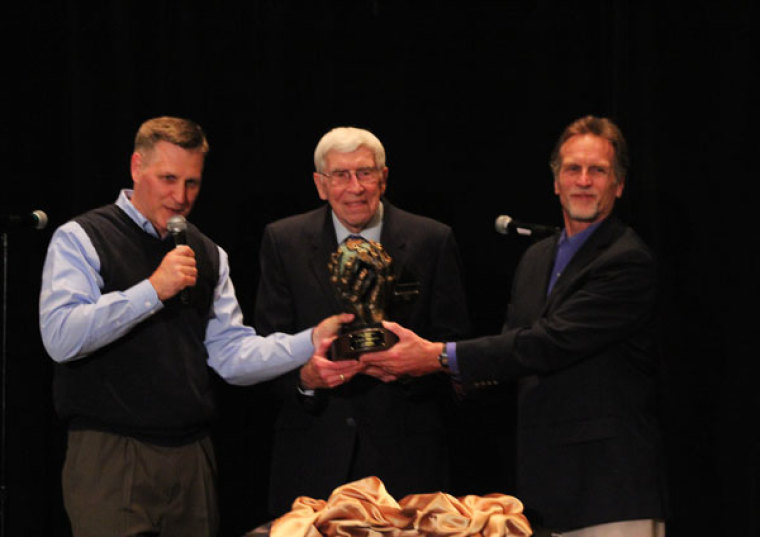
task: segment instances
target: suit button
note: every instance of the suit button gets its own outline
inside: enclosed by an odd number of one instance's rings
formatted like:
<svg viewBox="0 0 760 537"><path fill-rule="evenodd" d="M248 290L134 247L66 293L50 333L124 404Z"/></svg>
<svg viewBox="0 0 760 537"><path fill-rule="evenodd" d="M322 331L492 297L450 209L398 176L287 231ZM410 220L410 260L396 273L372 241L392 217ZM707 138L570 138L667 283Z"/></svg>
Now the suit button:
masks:
<svg viewBox="0 0 760 537"><path fill-rule="evenodd" d="M352 427L356 427L356 422L354 418L352 417L348 417L346 420L346 422L347 426Z"/></svg>

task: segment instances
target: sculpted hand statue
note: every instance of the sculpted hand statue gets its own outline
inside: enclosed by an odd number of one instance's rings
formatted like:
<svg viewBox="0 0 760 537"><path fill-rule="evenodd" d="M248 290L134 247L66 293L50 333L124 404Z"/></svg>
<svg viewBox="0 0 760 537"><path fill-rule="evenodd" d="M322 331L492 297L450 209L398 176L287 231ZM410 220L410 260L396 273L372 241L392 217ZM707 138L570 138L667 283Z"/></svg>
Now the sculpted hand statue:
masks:
<svg viewBox="0 0 760 537"><path fill-rule="evenodd" d="M382 326L387 300L390 295L395 278L391 269L392 260L379 243L358 238L348 238L332 255L328 265L331 282L345 311L354 314L354 321L344 326L341 333L332 345L331 354L332 359L356 359L365 352L372 352L387 349L397 341L397 337Z"/></svg>

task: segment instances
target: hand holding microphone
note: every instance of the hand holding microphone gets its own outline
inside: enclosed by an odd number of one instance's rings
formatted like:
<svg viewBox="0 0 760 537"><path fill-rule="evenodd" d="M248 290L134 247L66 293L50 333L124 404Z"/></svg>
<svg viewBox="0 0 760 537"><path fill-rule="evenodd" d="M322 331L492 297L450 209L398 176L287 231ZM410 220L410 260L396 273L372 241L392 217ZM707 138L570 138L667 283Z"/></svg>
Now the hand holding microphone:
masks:
<svg viewBox="0 0 760 537"><path fill-rule="evenodd" d="M174 239L175 247L164 258L159 266L149 279L157 293L160 300L165 301L178 294L183 305L189 304L190 298L187 288L195 285L197 278L197 271L195 255L192 249L186 245L186 233L187 223L184 217L176 214L167 221L167 229Z"/></svg>

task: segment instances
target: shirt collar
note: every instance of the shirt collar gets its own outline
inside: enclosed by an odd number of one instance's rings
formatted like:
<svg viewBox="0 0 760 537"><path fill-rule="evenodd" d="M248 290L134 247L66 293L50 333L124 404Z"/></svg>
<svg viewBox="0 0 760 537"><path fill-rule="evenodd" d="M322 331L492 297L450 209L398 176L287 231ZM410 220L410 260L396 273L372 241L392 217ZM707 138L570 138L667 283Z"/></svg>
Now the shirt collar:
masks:
<svg viewBox="0 0 760 537"><path fill-rule="evenodd" d="M384 208L382 202L379 202L378 208L375 214L368 224L358 233L351 232L339 221L333 210L332 213L332 219L338 244L340 244L347 238L352 235L361 235L364 239L379 242L381 237Z"/></svg>
<svg viewBox="0 0 760 537"><path fill-rule="evenodd" d="M120 208L145 232L157 238L161 238L152 223L136 209L131 200L133 193L133 189L122 189L120 192L115 204Z"/></svg>
<svg viewBox="0 0 760 537"><path fill-rule="evenodd" d="M577 233L569 237L568 238L566 228L562 230L558 243L559 248L567 247L577 251L593 233L603 221L598 221L582 231Z"/></svg>
<svg viewBox="0 0 760 537"><path fill-rule="evenodd" d="M570 237L567 236L566 229L563 229L557 243L554 262L547 289L547 295L550 294L555 284L566 267L577 252L594 232L601 222L591 225L586 229Z"/></svg>

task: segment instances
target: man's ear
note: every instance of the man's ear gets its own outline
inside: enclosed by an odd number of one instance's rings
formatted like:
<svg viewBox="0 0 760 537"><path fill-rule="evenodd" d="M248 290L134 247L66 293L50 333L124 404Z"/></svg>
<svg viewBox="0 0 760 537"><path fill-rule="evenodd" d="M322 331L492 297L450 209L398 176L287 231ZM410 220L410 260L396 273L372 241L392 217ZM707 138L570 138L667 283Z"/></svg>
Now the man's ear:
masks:
<svg viewBox="0 0 760 537"><path fill-rule="evenodd" d="M622 196L625 184L625 180L624 179L617 182L616 193L616 198L621 198Z"/></svg>
<svg viewBox="0 0 760 537"><path fill-rule="evenodd" d="M327 201L328 199L326 183L326 178L318 172L314 172L313 175L314 182L318 192L320 199Z"/></svg>
<svg viewBox="0 0 760 537"><path fill-rule="evenodd" d="M380 182L380 193L382 196L385 192L387 186L388 172L389 170L387 166L383 168L381 177Z"/></svg>
<svg viewBox="0 0 760 537"><path fill-rule="evenodd" d="M142 166L142 155L137 152L133 152L130 161L130 168L131 174L133 181L139 176L139 172Z"/></svg>

